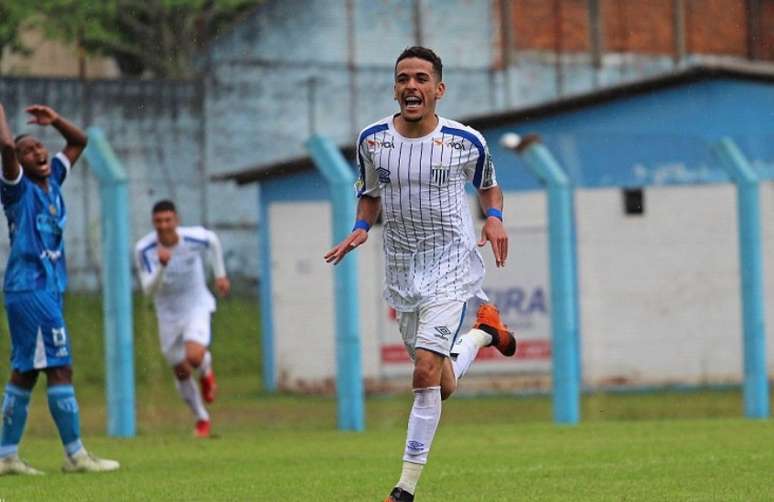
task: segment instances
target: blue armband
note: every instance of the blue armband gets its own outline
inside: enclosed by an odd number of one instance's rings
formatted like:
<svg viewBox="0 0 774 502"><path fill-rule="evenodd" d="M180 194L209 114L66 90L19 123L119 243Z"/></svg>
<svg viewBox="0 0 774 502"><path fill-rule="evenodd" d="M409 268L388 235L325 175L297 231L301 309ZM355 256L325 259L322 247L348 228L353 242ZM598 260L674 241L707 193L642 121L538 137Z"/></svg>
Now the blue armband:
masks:
<svg viewBox="0 0 774 502"><path fill-rule="evenodd" d="M355 223L352 230L353 232L358 229L362 229L368 232L371 227L371 225L366 221L362 219L358 219Z"/></svg>
<svg viewBox="0 0 774 502"><path fill-rule="evenodd" d="M495 217L499 219L501 221L503 221L503 216L502 211L496 208L489 208L486 212L486 216L489 217Z"/></svg>

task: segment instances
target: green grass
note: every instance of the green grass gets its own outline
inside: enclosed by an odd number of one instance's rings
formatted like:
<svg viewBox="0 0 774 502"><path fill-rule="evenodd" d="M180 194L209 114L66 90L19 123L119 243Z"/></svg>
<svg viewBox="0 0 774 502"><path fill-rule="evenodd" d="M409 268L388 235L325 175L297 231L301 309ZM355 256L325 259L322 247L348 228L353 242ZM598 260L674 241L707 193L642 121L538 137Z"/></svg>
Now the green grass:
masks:
<svg viewBox="0 0 774 502"><path fill-rule="evenodd" d="M367 399L367 430L361 434L335 431L336 401L331 397L262 394L260 383L257 313L252 300L233 299L222 303L214 321L214 353L219 375L220 397L211 409L217 438L202 441L191 438L192 419L174 391L173 380L158 351L153 313L144 302L136 301L135 334L139 435L131 440L104 437L105 421L100 306L96 296L68 296L67 314L76 357L76 385L82 412L84 441L93 452L122 461L121 471L100 475L64 475L59 472L63 452L48 414L43 384L36 389L30 411L30 419L21 450L22 456L49 474L43 478L11 477L0 479L0 501L35 500L168 500L351 501L382 500L398 477L410 395L376 396ZM544 396L456 396L444 404L443 416L429 462L419 486L417 500L494 501L750 501L774 499L770 481L774 466L774 427L771 421L741 420L741 395L736 389L683 392L586 395L582 402L583 425L567 428L551 424L551 399ZM0 354L7 361L7 327L4 321L0 330Z"/></svg>

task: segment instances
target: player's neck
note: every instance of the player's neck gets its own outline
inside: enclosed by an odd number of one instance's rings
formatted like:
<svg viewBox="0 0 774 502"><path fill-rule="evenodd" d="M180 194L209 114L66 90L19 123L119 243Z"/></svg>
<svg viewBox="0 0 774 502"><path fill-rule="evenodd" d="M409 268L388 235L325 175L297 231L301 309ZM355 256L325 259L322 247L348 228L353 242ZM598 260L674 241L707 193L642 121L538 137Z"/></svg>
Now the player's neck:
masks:
<svg viewBox="0 0 774 502"><path fill-rule="evenodd" d="M167 238L158 237L159 242L165 247L169 248L173 247L178 244L179 240L179 236L176 231L175 233Z"/></svg>
<svg viewBox="0 0 774 502"><path fill-rule="evenodd" d="M42 178L31 178L32 182L36 184L39 187L46 192L50 191L49 190L49 185L47 176Z"/></svg>
<svg viewBox="0 0 774 502"><path fill-rule="evenodd" d="M433 132L437 126L440 119L435 113L425 116L420 120L415 122L411 121L406 121L400 114L396 115L393 121L394 127L401 136L408 138L418 138L423 137Z"/></svg>

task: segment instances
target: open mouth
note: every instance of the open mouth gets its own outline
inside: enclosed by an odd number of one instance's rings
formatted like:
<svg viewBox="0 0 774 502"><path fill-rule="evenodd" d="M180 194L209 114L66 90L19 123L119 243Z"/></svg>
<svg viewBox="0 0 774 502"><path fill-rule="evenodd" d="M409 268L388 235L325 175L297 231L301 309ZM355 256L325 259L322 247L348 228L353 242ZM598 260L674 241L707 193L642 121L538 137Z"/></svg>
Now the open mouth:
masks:
<svg viewBox="0 0 774 502"><path fill-rule="evenodd" d="M406 96L403 101L406 109L409 110L417 110L422 104L422 99L417 96Z"/></svg>

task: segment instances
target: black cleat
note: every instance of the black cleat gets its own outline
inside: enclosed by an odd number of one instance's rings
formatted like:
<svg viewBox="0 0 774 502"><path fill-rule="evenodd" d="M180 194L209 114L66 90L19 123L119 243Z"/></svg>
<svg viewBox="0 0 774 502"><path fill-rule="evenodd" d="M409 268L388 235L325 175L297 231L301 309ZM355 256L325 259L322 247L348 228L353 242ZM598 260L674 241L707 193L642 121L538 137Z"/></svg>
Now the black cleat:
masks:
<svg viewBox="0 0 774 502"><path fill-rule="evenodd" d="M408 492L398 487L395 487L385 501L386 502L413 502L414 496Z"/></svg>

